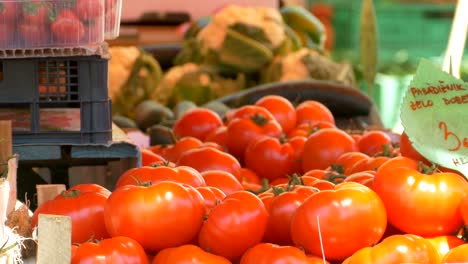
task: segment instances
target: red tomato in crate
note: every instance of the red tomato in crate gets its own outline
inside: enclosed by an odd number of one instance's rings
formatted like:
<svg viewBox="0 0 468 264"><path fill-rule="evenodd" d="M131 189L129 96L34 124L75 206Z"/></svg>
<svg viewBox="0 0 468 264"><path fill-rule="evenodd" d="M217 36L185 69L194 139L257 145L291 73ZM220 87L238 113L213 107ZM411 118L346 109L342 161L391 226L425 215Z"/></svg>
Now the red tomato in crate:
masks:
<svg viewBox="0 0 468 264"><path fill-rule="evenodd" d="M38 222L38 218L40 214L51 214L69 216L71 217L72 231L72 243L82 243L92 239L99 239L108 238L109 236L104 220L104 209L109 196L109 192L99 188L96 186L91 186L98 191L93 191L85 185L81 187L72 188L68 191L57 197L44 203L35 210L31 222L32 227L37 226ZM80 191L80 189L84 190L88 189L90 191Z"/></svg>
<svg viewBox="0 0 468 264"><path fill-rule="evenodd" d="M73 12L72 10L68 9L62 9L59 14L56 18L51 24L51 30L56 42L60 44L74 44L78 43L82 40L85 35L85 28L83 24L79 19Z"/></svg>
<svg viewBox="0 0 468 264"><path fill-rule="evenodd" d="M244 158L245 166L255 172L261 178L265 178L271 181L282 177L286 177L291 171L294 160L294 150L290 143L282 142L278 138L267 136L260 136L250 141L245 151Z"/></svg>
<svg viewBox="0 0 468 264"><path fill-rule="evenodd" d="M8 24L16 22L20 13L19 3L14 1L4 1L0 2L0 24Z"/></svg>
<svg viewBox="0 0 468 264"><path fill-rule="evenodd" d="M199 247L194 245L184 245L179 247L169 248L161 250L154 258L152 264L167 264L174 263L172 264L183 263L218 264L231 264L231 262L225 258L220 256L215 255L207 252L203 250Z"/></svg>
<svg viewBox="0 0 468 264"><path fill-rule="evenodd" d="M185 166L170 167L166 166L159 166L155 167L147 166L137 168L132 168L126 171L121 175L116 184L116 189L127 185L136 185L148 183L155 184L162 181L171 181L183 184L186 184L194 187L205 186L205 182L203 178L200 173L193 168Z"/></svg>
<svg viewBox="0 0 468 264"><path fill-rule="evenodd" d="M275 244L269 243L260 243L251 248L246 252L243 255L240 261L240 264L266 264L283 263L306 264L310 263L308 260L308 258L304 252L298 248L291 246L280 246ZM323 264L323 260L321 263Z"/></svg>
<svg viewBox="0 0 468 264"><path fill-rule="evenodd" d="M234 192L239 191L244 189L242 185L235 176L228 172L220 170L208 170L201 173L208 187L209 186L215 187L221 190L224 194L228 195Z"/></svg>
<svg viewBox="0 0 468 264"><path fill-rule="evenodd" d="M302 168L304 172L314 169L325 169L336 161L343 153L357 151L357 145L353 138L343 130L336 128L326 128L318 131L310 136L305 143L302 158Z"/></svg>
<svg viewBox="0 0 468 264"><path fill-rule="evenodd" d="M200 230L198 238L198 242L201 248L205 250L209 250L210 253L225 257L230 260L234 260L240 258L247 250L260 242L266 229L268 217L266 210L261 200L255 195L246 191L239 191L226 196L224 200L215 207L211 211Z"/></svg>
<svg viewBox="0 0 468 264"><path fill-rule="evenodd" d="M200 140L204 140L210 133L223 125L223 122L217 113L211 110L204 108L195 108L183 114L175 123L173 129L174 135L178 138L189 136L195 137Z"/></svg>
<svg viewBox="0 0 468 264"><path fill-rule="evenodd" d="M104 36L103 35L103 30L104 26L102 21L98 19L99 20L91 20L85 21L83 22L84 28L84 36L81 40L81 43L85 44L92 43L98 43L102 41Z"/></svg>
<svg viewBox="0 0 468 264"><path fill-rule="evenodd" d="M8 48L12 43L14 39L16 30L13 24L7 23L0 23L0 48Z"/></svg>
<svg viewBox="0 0 468 264"><path fill-rule="evenodd" d="M145 186L126 186L116 189L109 197L104 210L104 217L106 226L108 231L111 236L127 236L139 242L147 252L152 253L170 247L180 246L188 243L195 239L202 224L205 213L205 207L203 198L199 192L194 188L188 185L167 181L163 181L147 187Z"/></svg>
<svg viewBox="0 0 468 264"><path fill-rule="evenodd" d="M145 264L149 263L148 258L142 246L136 241L130 238L121 236L117 236L99 241L100 242L86 242L76 247L72 256L71 264L94 263L109 264L119 264L134 263Z"/></svg>
<svg viewBox="0 0 468 264"><path fill-rule="evenodd" d="M291 130L296 126L296 111L294 107L291 102L287 99L281 96L275 95L268 95L261 98L255 102L255 106L260 106L265 108L271 113L282 128L283 132L287 133Z"/></svg>
<svg viewBox="0 0 468 264"><path fill-rule="evenodd" d="M387 219L385 207L382 201L376 193L368 188L360 184L352 182L346 182L336 185L333 190L321 191L313 194L300 205L293 217L291 224L291 235L295 245L302 247L308 252L320 256L322 252L321 244L326 249L324 253L327 260L341 261L345 259L361 248L376 244L383 236L387 223Z"/></svg>
<svg viewBox="0 0 468 264"><path fill-rule="evenodd" d="M387 209L389 223L404 232L427 237L454 234L463 225L463 221L460 208L461 200L468 192L468 183L462 176L454 173L434 172L424 171L428 169L421 167L423 163L406 157L396 157L389 160L378 168L374 181L374 189L382 199Z"/></svg>
<svg viewBox="0 0 468 264"><path fill-rule="evenodd" d="M314 123L319 121L323 121L335 124L334 117L330 110L326 106L319 102L314 100L308 100L301 103L296 107L296 111L297 119L296 126L305 123Z"/></svg>
<svg viewBox="0 0 468 264"><path fill-rule="evenodd" d="M87 21L91 20L95 20L99 18L102 19L102 15L103 16L105 11L105 7L103 1L99 0L76 0L76 3L74 11L81 20Z"/></svg>
<svg viewBox="0 0 468 264"><path fill-rule="evenodd" d="M363 248L354 253L351 257L347 258L342 264L372 264L381 262L383 260L387 260L391 263L438 263L439 254L429 241L421 237L410 234L406 234L404 235L394 235L386 238L376 245Z"/></svg>

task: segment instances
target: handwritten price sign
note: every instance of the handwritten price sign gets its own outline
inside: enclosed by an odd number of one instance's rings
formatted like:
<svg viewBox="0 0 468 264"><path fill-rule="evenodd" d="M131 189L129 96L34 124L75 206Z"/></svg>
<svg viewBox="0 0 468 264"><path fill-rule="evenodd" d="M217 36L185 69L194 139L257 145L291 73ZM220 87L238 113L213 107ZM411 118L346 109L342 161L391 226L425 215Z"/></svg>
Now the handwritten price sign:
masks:
<svg viewBox="0 0 468 264"><path fill-rule="evenodd" d="M422 59L419 65L417 71L403 100L401 108L401 117L402 123L415 149L429 160L442 166L456 170L468 177L468 84L442 71L427 60Z"/></svg>

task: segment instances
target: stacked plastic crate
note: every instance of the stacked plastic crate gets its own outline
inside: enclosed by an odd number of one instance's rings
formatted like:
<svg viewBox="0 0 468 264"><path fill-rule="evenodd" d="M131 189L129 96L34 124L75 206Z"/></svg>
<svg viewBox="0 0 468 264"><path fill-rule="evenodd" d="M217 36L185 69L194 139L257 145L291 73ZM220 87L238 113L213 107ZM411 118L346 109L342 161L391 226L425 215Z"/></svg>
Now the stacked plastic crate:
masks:
<svg viewBox="0 0 468 264"><path fill-rule="evenodd" d="M85 143L107 143L112 137L111 104L108 95L108 56L106 40L116 38L119 33L121 6L121 0L0 0L0 119L13 120L13 144L36 143L80 144Z"/></svg>

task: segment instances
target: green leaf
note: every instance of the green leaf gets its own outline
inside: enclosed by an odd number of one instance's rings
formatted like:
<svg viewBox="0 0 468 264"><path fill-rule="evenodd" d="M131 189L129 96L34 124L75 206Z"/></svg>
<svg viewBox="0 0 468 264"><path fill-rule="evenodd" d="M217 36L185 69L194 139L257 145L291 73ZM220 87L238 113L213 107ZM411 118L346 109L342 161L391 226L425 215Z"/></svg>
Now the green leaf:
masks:
<svg viewBox="0 0 468 264"><path fill-rule="evenodd" d="M262 28L251 25L250 25L243 23L236 23L228 27L230 30L234 31L254 40L269 48L271 50L273 50L273 46L271 42L266 34L263 30Z"/></svg>

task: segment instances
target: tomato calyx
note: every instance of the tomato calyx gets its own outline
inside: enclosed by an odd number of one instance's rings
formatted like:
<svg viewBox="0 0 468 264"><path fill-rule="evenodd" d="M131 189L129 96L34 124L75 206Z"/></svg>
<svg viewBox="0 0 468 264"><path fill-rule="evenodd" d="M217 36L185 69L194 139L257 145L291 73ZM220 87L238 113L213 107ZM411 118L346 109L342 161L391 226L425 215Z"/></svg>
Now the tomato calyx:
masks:
<svg viewBox="0 0 468 264"><path fill-rule="evenodd" d="M73 198L78 196L82 193L81 192L80 190L73 189L68 191L63 191L61 192L61 196L65 198Z"/></svg>
<svg viewBox="0 0 468 264"><path fill-rule="evenodd" d="M391 145L387 144L383 144L382 147L382 151L376 154L374 157L381 157L379 156L388 157L393 157L393 149Z"/></svg>
<svg viewBox="0 0 468 264"><path fill-rule="evenodd" d="M151 181L143 182L138 178L132 175L129 176L134 180L135 180L137 186L148 187L152 185Z"/></svg>
<svg viewBox="0 0 468 264"><path fill-rule="evenodd" d="M330 167L332 171L337 173L340 174L344 174L344 167L342 165L338 164L331 164Z"/></svg>
<svg viewBox="0 0 468 264"><path fill-rule="evenodd" d="M466 242L468 242L468 224L467 226L466 224L462 226L459 231L457 235L457 237L461 239Z"/></svg>
<svg viewBox="0 0 468 264"><path fill-rule="evenodd" d="M337 184L343 181L346 177L346 176L340 173L336 172L330 172L332 173L327 173L325 177L323 179L335 184Z"/></svg>
<svg viewBox="0 0 468 264"><path fill-rule="evenodd" d="M417 170L420 172L424 174L428 174L429 175L435 173L438 169L436 165L434 164L433 164L430 166L426 165L424 162L420 161L421 162L418 162Z"/></svg>
<svg viewBox="0 0 468 264"><path fill-rule="evenodd" d="M257 195L266 191L270 188L269 180L267 178L263 178L261 181L261 188L257 190L247 189L244 190L250 192L252 193L256 195Z"/></svg>
<svg viewBox="0 0 468 264"><path fill-rule="evenodd" d="M169 167L171 162L166 160L166 161L159 162L150 164L150 167L156 168L159 167Z"/></svg>
<svg viewBox="0 0 468 264"><path fill-rule="evenodd" d="M259 126L263 126L269 121L268 118L258 113L255 114L250 118L255 124Z"/></svg>

